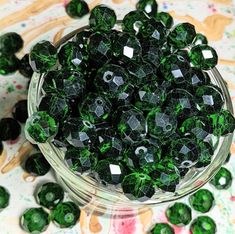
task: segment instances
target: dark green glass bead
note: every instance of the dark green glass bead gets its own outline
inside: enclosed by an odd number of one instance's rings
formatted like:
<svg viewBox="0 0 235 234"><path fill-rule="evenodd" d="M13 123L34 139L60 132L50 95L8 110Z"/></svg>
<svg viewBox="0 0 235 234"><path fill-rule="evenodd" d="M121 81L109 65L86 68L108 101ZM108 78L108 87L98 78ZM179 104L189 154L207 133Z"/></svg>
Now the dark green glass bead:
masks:
<svg viewBox="0 0 235 234"><path fill-rule="evenodd" d="M202 213L205 213L209 211L212 207L214 203L214 197L212 193L209 190L205 189L201 189L189 197L189 202L193 209Z"/></svg>
<svg viewBox="0 0 235 234"><path fill-rule="evenodd" d="M154 0L139 0L136 5L137 10L143 11L150 16L154 15L156 14L158 9L158 5L156 1Z"/></svg>
<svg viewBox="0 0 235 234"><path fill-rule="evenodd" d="M29 54L26 54L21 58L19 67L19 71L23 76L27 78L31 78L33 74L33 70L31 66L30 67L29 58Z"/></svg>
<svg viewBox="0 0 235 234"><path fill-rule="evenodd" d="M173 26L174 23L173 18L169 13L165 12L160 12L156 14L155 14L154 18L159 21L161 21L166 28L169 29Z"/></svg>
<svg viewBox="0 0 235 234"><path fill-rule="evenodd" d="M117 161L118 160L110 159L104 159L99 161L95 169L96 176L99 181L104 183L104 184L108 183L109 184L120 184L123 180L126 174L126 170L122 163Z"/></svg>
<svg viewBox="0 0 235 234"><path fill-rule="evenodd" d="M204 45L208 44L208 40L207 40L206 36L200 33L197 33L193 41L194 46L195 45L199 45L204 44Z"/></svg>
<svg viewBox="0 0 235 234"><path fill-rule="evenodd" d="M75 174L80 175L84 173L88 173L95 168L96 165L98 160L97 159L97 155L88 148L87 147L83 148L73 148L71 147L66 151L64 161L65 159L66 164L69 168L69 169L75 173Z"/></svg>
<svg viewBox="0 0 235 234"><path fill-rule="evenodd" d="M57 49L48 41L41 41L34 45L30 52L29 57L30 55L30 64L32 68L35 72L40 72L40 73L48 71L52 69L56 65L57 61Z"/></svg>
<svg viewBox="0 0 235 234"><path fill-rule="evenodd" d="M92 123L96 123L104 121L108 118L111 113L112 109L112 105L108 98L107 99L105 95L93 94L95 93L89 93L83 101L79 106L81 116L85 119L91 122Z"/></svg>
<svg viewBox="0 0 235 234"><path fill-rule="evenodd" d="M50 220L48 213L41 208L31 208L27 210L26 210L21 217L21 225L23 229L27 232L32 233L40 233L46 231L47 228L49 224Z"/></svg>
<svg viewBox="0 0 235 234"><path fill-rule="evenodd" d="M56 147L60 148L67 147L69 144L66 139L63 133L63 127L64 123L62 122L60 122L59 128L57 133L52 142Z"/></svg>
<svg viewBox="0 0 235 234"><path fill-rule="evenodd" d="M147 131L146 121L143 114L140 110L139 110L135 108L124 111L119 118L120 120L117 126L118 131L123 141L129 144L137 143L142 141L146 135Z"/></svg>
<svg viewBox="0 0 235 234"><path fill-rule="evenodd" d="M200 152L197 163L196 163L195 167L198 168L206 167L207 166L211 163L213 154L214 154L214 150L211 144L210 144L206 142L199 142L198 145L200 149Z"/></svg>
<svg viewBox="0 0 235 234"><path fill-rule="evenodd" d="M25 163L25 171L26 171L31 174L35 176L42 176L48 173L51 167L50 166L50 165L45 158L41 153L36 153L27 158L27 159Z"/></svg>
<svg viewBox="0 0 235 234"><path fill-rule="evenodd" d="M215 186L216 189L220 190L227 189L231 187L233 178L232 175L230 171L223 167L221 167L221 169L219 171L210 182L211 184Z"/></svg>
<svg viewBox="0 0 235 234"><path fill-rule="evenodd" d="M207 85L211 84L210 83L210 78L207 73L204 72L200 69L196 68L192 68L190 71L190 78L191 79L187 80L188 87L189 89L194 91L194 90L200 86Z"/></svg>
<svg viewBox="0 0 235 234"><path fill-rule="evenodd" d="M54 208L53 209L51 215L52 220L57 224L58 224L60 228L66 228L74 226L77 222L80 217L80 209L77 207L75 203L71 202L62 202L64 203L60 203Z"/></svg>
<svg viewBox="0 0 235 234"><path fill-rule="evenodd" d="M11 140L15 140L20 135L21 131L21 127L19 123L15 119L11 118L2 118L0 121L0 140L4 141Z"/></svg>
<svg viewBox="0 0 235 234"><path fill-rule="evenodd" d="M57 133L58 129L58 125L54 119L44 111L39 111L41 112L36 112L29 117L26 122L25 129L26 136L28 140L34 143L44 143L53 139L53 138Z"/></svg>
<svg viewBox="0 0 235 234"><path fill-rule="evenodd" d="M9 57L9 54L14 54L20 51L23 47L23 40L21 36L15 32L11 32L4 34L1 36L0 37L0 51L7 54Z"/></svg>
<svg viewBox="0 0 235 234"><path fill-rule="evenodd" d="M218 113L222 108L224 104L224 100L221 92L218 88L211 85L205 85L207 86L202 86L198 88L197 87L196 93L197 103L201 112L205 114L209 114Z"/></svg>
<svg viewBox="0 0 235 234"><path fill-rule="evenodd" d="M119 33L117 37L115 45L113 45L113 50L114 56L118 58L121 62L128 62L131 60L136 60L136 59L141 57L142 53L142 50L141 45L138 39L134 36L127 33Z"/></svg>
<svg viewBox="0 0 235 234"><path fill-rule="evenodd" d="M27 100L21 100L19 101L14 105L12 113L13 117L21 123L25 123L28 117L27 104Z"/></svg>
<svg viewBox="0 0 235 234"><path fill-rule="evenodd" d="M76 42L70 42L72 41L68 42L60 48L58 55L59 61L61 65L67 68L74 69L79 71L83 69L87 66L88 57L88 53L83 49L78 46Z"/></svg>
<svg viewBox="0 0 235 234"><path fill-rule="evenodd" d="M167 208L166 212L166 216L169 222L175 225L179 226L183 226L189 224L192 219L191 208L185 204L177 202Z"/></svg>
<svg viewBox="0 0 235 234"><path fill-rule="evenodd" d="M18 58L13 54L4 53L0 52L0 75L7 75L12 73L16 71L19 67L20 62Z"/></svg>
<svg viewBox="0 0 235 234"><path fill-rule="evenodd" d="M127 148L124 153L125 161L127 165L131 170L135 172L136 171L144 172L148 174L155 169L157 165L161 158L161 148L153 145L145 141L136 145Z"/></svg>
<svg viewBox="0 0 235 234"><path fill-rule="evenodd" d="M127 85L123 91L123 92L120 93L113 103L114 108L115 110L115 106L116 107L122 106L129 105L132 103L133 99L134 90L134 86L129 84L130 85Z"/></svg>
<svg viewBox="0 0 235 234"><path fill-rule="evenodd" d="M138 200L142 202L147 200L151 198L154 194L155 192L153 183L151 179L148 175L142 173L138 173L136 172L125 176L125 177L122 182L122 188L125 195L126 196L131 200Z"/></svg>
<svg viewBox="0 0 235 234"><path fill-rule="evenodd" d="M190 58L192 63L195 67L200 68L206 70L208 70L215 67L217 65L218 61L218 56L215 50L211 47L207 45L198 45L193 47L189 53Z"/></svg>
<svg viewBox="0 0 235 234"><path fill-rule="evenodd" d="M155 224L155 225L151 231L151 234L173 234L175 233L174 230L169 224L165 223L159 223Z"/></svg>
<svg viewBox="0 0 235 234"><path fill-rule="evenodd" d="M145 21L148 21L148 19L144 12L138 11L132 11L130 12L124 16L122 23L122 30L129 33L136 34L138 33L141 27Z"/></svg>
<svg viewBox="0 0 235 234"><path fill-rule="evenodd" d="M230 133L234 133L233 132L235 128L235 119L233 115L228 111L226 110L221 110L220 112L213 114L212 114L208 116L209 122L213 129L213 134L217 136L223 136Z"/></svg>
<svg viewBox="0 0 235 234"><path fill-rule="evenodd" d="M58 122L67 117L69 113L69 107L65 98L52 95L54 96L47 96L41 99L41 101L38 108L40 112L41 111L45 111Z"/></svg>
<svg viewBox="0 0 235 234"><path fill-rule="evenodd" d="M94 125L90 122L88 120L84 120L79 118L68 118L65 122L63 128L63 134L66 139L70 145L75 146L73 147L83 148L86 146L90 145L95 140L96 136L96 129Z"/></svg>
<svg viewBox="0 0 235 234"><path fill-rule="evenodd" d="M193 41L196 35L195 27L192 24L188 23L183 23L176 25L171 31L168 36L168 43L172 46L176 48L182 49L190 45Z"/></svg>
<svg viewBox="0 0 235 234"><path fill-rule="evenodd" d="M190 66L188 62L185 58L180 55L174 54L168 56L163 58L161 61L159 69L165 80L173 81L174 83L179 84L186 84L190 79Z"/></svg>
<svg viewBox="0 0 235 234"><path fill-rule="evenodd" d="M62 188L57 184L55 183L49 182L40 186L38 190L36 195L37 201L40 205L50 209L54 207L58 204L63 201L64 196L64 192Z"/></svg>
<svg viewBox="0 0 235 234"><path fill-rule="evenodd" d="M94 81L96 87L99 91L104 93L106 97L113 98L118 98L120 94L124 92L128 83L128 74L125 69L120 66L112 64L107 64L103 66L103 67L99 69L97 73Z"/></svg>
<svg viewBox="0 0 235 234"><path fill-rule="evenodd" d="M154 108L149 112L147 116L147 120L148 130L150 135L155 138L163 138L171 136L174 132L175 133L177 126L177 120L175 116L171 114L163 112L160 108Z"/></svg>
<svg viewBox="0 0 235 234"><path fill-rule="evenodd" d="M199 216L194 220L190 226L190 232L193 234L215 234L217 230L216 229L216 224L213 219L208 216Z"/></svg>
<svg viewBox="0 0 235 234"><path fill-rule="evenodd" d="M0 211L5 208L9 205L10 195L7 189L1 186L0 187Z"/></svg>
<svg viewBox="0 0 235 234"><path fill-rule="evenodd" d="M113 10L105 5L99 5L92 9L89 20L90 28L95 31L103 31L107 32L113 28L115 24L117 19L114 10Z"/></svg>
<svg viewBox="0 0 235 234"><path fill-rule="evenodd" d="M72 0L66 5L65 10L66 8L66 13L72 18L81 18L87 14L89 13L89 7L87 3L85 1L81 0Z"/></svg>
<svg viewBox="0 0 235 234"><path fill-rule="evenodd" d="M93 32L85 30L83 31L82 31L76 34L73 39L73 42L82 49L86 51L87 51L88 42L89 38L92 33Z"/></svg>

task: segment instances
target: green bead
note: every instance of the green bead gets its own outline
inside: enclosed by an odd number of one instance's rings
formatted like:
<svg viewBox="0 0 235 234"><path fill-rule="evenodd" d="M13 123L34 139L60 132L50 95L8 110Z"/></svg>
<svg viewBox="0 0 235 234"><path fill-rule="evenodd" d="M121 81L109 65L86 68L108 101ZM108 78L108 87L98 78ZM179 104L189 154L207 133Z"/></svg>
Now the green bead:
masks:
<svg viewBox="0 0 235 234"><path fill-rule="evenodd" d="M186 47L190 45L193 41L196 35L195 27L192 24L188 23L183 23L176 25L171 31L168 36L168 43L172 46L181 49Z"/></svg>
<svg viewBox="0 0 235 234"><path fill-rule="evenodd" d="M66 5L65 10L66 8L66 13L72 18L81 18L87 14L89 13L89 7L87 3L85 1L81 0L72 0Z"/></svg>
<svg viewBox="0 0 235 234"><path fill-rule="evenodd" d="M209 190L205 189L201 189L189 197L189 202L193 209L202 213L206 213L206 212L210 211L210 210L214 204L214 197L212 193Z"/></svg>
<svg viewBox="0 0 235 234"><path fill-rule="evenodd" d="M96 178L101 182L105 184L107 183L110 184L120 184L123 180L126 174L126 170L122 163L117 161L118 160L110 159L104 159L99 161L95 169Z"/></svg>
<svg viewBox="0 0 235 234"><path fill-rule="evenodd" d="M196 45L201 45L202 44L207 45L208 44L208 40L207 40L206 36L200 33L197 33L193 41L193 44Z"/></svg>
<svg viewBox="0 0 235 234"><path fill-rule="evenodd" d="M218 56L215 50L211 47L207 45L199 45L201 44L194 46L189 53L190 58L192 63L195 67L200 68L206 70L212 69L213 68L217 65L218 61Z"/></svg>
<svg viewBox="0 0 235 234"><path fill-rule="evenodd" d="M92 30L97 31L103 31L107 32L113 28L115 24L117 19L114 10L113 10L105 5L99 5L92 9L92 10L90 14L89 23Z"/></svg>
<svg viewBox="0 0 235 234"><path fill-rule="evenodd" d="M144 22L148 21L148 19L144 12L138 11L132 11L130 12L124 16L122 23L122 29L125 33L126 32L134 34L137 34L139 31Z"/></svg>
<svg viewBox="0 0 235 234"><path fill-rule="evenodd" d="M57 49L48 41L42 41L33 46L33 47L30 52L30 64L34 71L40 73L48 71L55 67L55 66L57 62Z"/></svg>
<svg viewBox="0 0 235 234"><path fill-rule="evenodd" d="M213 134L217 136L223 136L230 133L234 133L233 132L235 128L235 120L234 116L228 111L226 110L222 110L218 113L212 114L208 116L209 122L213 129Z"/></svg>
<svg viewBox="0 0 235 234"><path fill-rule="evenodd" d="M29 54L26 54L21 58L19 67L19 71L24 77L31 78L33 74L33 71L29 63Z"/></svg>
<svg viewBox="0 0 235 234"><path fill-rule="evenodd" d="M142 202L147 200L151 198L154 194L155 192L152 180L151 179L148 175L142 173L138 173L136 172L126 176L122 182L122 188L125 195L126 196L131 200L138 200Z"/></svg>
<svg viewBox="0 0 235 234"><path fill-rule="evenodd" d="M155 225L151 231L151 234L173 234L175 233L174 230L169 224L165 223L159 223L155 224Z"/></svg>
<svg viewBox="0 0 235 234"><path fill-rule="evenodd" d="M2 53L6 53L9 57L9 54L14 54L20 51L23 47L23 40L21 36L15 32L10 32L5 34L4 33L1 37L0 35L0 50Z"/></svg>
<svg viewBox="0 0 235 234"><path fill-rule="evenodd" d="M158 8L158 4L157 4L156 0L139 0L136 5L137 10L143 11L150 16L151 16L157 13Z"/></svg>
<svg viewBox="0 0 235 234"><path fill-rule="evenodd" d="M45 207L49 209L51 209L61 202L63 201L64 196L64 192L62 188L57 184L55 183L49 182L40 186L37 192L36 197L37 201L40 205Z"/></svg>
<svg viewBox="0 0 235 234"><path fill-rule="evenodd" d="M62 202L64 203L59 203L57 206L53 208L51 215L52 220L62 228L66 228L74 226L77 222L80 217L80 210L76 205L75 203L71 202Z"/></svg>
<svg viewBox="0 0 235 234"><path fill-rule="evenodd" d="M216 189L220 190L227 189L231 187L233 178L232 175L230 171L223 167L221 167L221 169L219 171L210 182L211 184L215 186Z"/></svg>
<svg viewBox="0 0 235 234"><path fill-rule="evenodd" d="M198 160L195 166L197 168L202 168L207 166L211 163L213 154L214 154L214 150L211 144L210 144L206 142L199 142L198 145L200 149L200 153L198 159Z"/></svg>
<svg viewBox="0 0 235 234"><path fill-rule="evenodd" d="M18 58L13 54L7 54L0 52L0 75L7 75L12 73L16 71L19 67L20 62Z"/></svg>
<svg viewBox="0 0 235 234"><path fill-rule="evenodd" d="M196 68L192 68L190 71L190 78L191 79L187 80L188 88L190 90L193 92L195 92L195 89L201 86L205 85L209 85L210 83L210 78L207 73L204 72L200 69Z"/></svg>
<svg viewBox="0 0 235 234"><path fill-rule="evenodd" d="M5 208L9 205L10 195L7 189L1 186L0 187L0 211Z"/></svg>
<svg viewBox="0 0 235 234"><path fill-rule="evenodd" d="M29 173L35 176L42 176L48 173L51 167L50 165L45 158L42 153L37 153L30 155L29 159L28 157L25 163L25 170Z"/></svg>
<svg viewBox="0 0 235 234"><path fill-rule="evenodd" d="M216 224L213 219L208 216L199 216L194 220L190 226L190 232L193 234L215 234L217 230L216 225Z"/></svg>
<svg viewBox="0 0 235 234"><path fill-rule="evenodd" d="M173 18L169 13L165 12L161 12L157 13L154 17L156 20L161 21L166 28L169 29L173 26L174 23Z"/></svg>
<svg viewBox="0 0 235 234"><path fill-rule="evenodd" d="M87 51L88 42L89 38L92 33L93 32L86 30L82 30L84 31L81 31L74 36L73 38L73 42L77 43L75 44L77 45L82 49L85 51Z"/></svg>
<svg viewBox="0 0 235 234"><path fill-rule="evenodd" d="M75 173L75 174L80 175L84 173L88 173L92 171L90 170L94 170L98 160L97 159L97 155L88 148L75 148L71 147L66 151L64 161L65 159L66 164L69 168L69 169Z"/></svg>
<svg viewBox="0 0 235 234"><path fill-rule="evenodd" d="M49 224L50 220L48 213L41 208L31 208L27 210L26 210L21 217L21 225L23 229L27 232L32 233L40 233L46 231L47 228Z"/></svg>
<svg viewBox="0 0 235 234"><path fill-rule="evenodd" d="M58 129L58 125L54 119L44 111L38 111L40 112L36 112L29 117L26 122L25 129L26 136L29 141L36 143L44 143L49 141L53 139L53 138L57 133Z"/></svg>
<svg viewBox="0 0 235 234"><path fill-rule="evenodd" d="M176 202L171 206L167 208L166 212L166 216L169 222L175 225L179 226L183 226L189 224L192 219L191 208L187 205L183 203Z"/></svg>

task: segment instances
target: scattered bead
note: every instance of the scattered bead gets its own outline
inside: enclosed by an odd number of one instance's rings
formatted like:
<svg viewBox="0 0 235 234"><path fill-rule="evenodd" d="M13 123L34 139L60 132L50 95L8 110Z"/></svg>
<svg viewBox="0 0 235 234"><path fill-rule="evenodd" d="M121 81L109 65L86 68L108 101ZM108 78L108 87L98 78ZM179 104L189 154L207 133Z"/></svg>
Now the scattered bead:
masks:
<svg viewBox="0 0 235 234"><path fill-rule="evenodd" d="M155 225L151 231L151 234L173 234L175 233L174 230L169 224L165 223L159 223L155 224Z"/></svg>
<svg viewBox="0 0 235 234"><path fill-rule="evenodd" d="M21 127L19 123L15 119L11 118L4 118L0 120L0 139L3 141L12 140L16 140L14 139L18 138L21 132Z"/></svg>
<svg viewBox="0 0 235 234"><path fill-rule="evenodd" d="M21 36L15 32L11 32L4 34L1 36L0 37L0 51L8 55L9 57L9 54L14 54L20 51L23 47L23 40Z"/></svg>
<svg viewBox="0 0 235 234"><path fill-rule="evenodd" d="M208 216L200 216L194 220L190 226L190 230L192 234L215 234L217 230L216 229L216 225L213 219Z"/></svg>
<svg viewBox="0 0 235 234"><path fill-rule="evenodd" d="M10 195L7 189L1 186L0 187L0 211L5 208L9 205Z"/></svg>
<svg viewBox="0 0 235 234"><path fill-rule="evenodd" d="M87 3L85 1L81 0L72 0L66 5L65 9L67 14L72 18L81 18L87 14L89 13L89 7Z"/></svg>
<svg viewBox="0 0 235 234"><path fill-rule="evenodd" d="M21 100L19 101L14 105L12 113L13 117L21 123L25 123L28 117L27 104L27 100Z"/></svg>
<svg viewBox="0 0 235 234"><path fill-rule="evenodd" d="M221 167L219 171L210 182L213 186L215 186L216 189L221 190L227 189L231 187L233 178L231 172L225 168L223 167Z"/></svg>

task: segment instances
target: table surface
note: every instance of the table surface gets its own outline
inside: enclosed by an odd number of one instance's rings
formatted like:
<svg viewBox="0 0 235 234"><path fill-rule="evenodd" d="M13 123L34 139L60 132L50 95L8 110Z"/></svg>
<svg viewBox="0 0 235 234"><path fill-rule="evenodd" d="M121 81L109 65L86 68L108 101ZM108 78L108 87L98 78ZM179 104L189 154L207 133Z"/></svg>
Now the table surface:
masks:
<svg viewBox="0 0 235 234"><path fill-rule="evenodd" d="M235 10L232 0L168 0L164 1L160 0L159 5L160 10L169 11L175 19L186 21L194 24L198 32L204 33L208 38L211 45L215 47L219 55L219 63L218 68L224 78L227 82L232 98L235 99ZM32 45L43 39L57 41L65 34L79 27L87 22L87 17L81 20L74 20L65 15L64 6L69 1L55 0L0 0L0 30L1 34L6 32L14 31L22 35L25 42L24 50L19 53L19 58L28 52ZM23 171L21 165L26 156L30 153L32 149L26 141L22 131L22 135L14 142L4 142L5 149L3 153L0 157L0 185L7 187L11 194L10 206L0 213L0 234L19 234L24 233L19 226L19 217L25 209L38 206L35 201L33 194L35 188L40 184L49 181L55 181L52 172L43 177L34 178ZM90 213L81 212L81 217L76 226L71 229L59 229L52 222L45 233L50 234L79 234L100 233L105 234L109 233L120 234L138 234L147 233L150 228L157 222L167 222L164 212L168 205L162 205L148 211L133 218L120 221L111 216L109 219ZM215 220L217 225L217 234L230 234L235 233L235 183L230 189L223 191L219 191L215 189L210 185L204 186L214 193L216 204L212 210L207 214ZM27 79L18 73L5 77L0 77L0 118L11 116L12 107L16 101L27 98ZM116 12L120 19L128 12L134 8L136 0L92 0L88 1L91 8L98 4L103 3L110 5ZM225 166L235 175L235 143L231 148L232 156L230 162ZM174 227L176 234L184 234L189 233L189 225L185 227ZM193 219L200 214L193 210ZM188 198L186 197L181 200L188 203Z"/></svg>

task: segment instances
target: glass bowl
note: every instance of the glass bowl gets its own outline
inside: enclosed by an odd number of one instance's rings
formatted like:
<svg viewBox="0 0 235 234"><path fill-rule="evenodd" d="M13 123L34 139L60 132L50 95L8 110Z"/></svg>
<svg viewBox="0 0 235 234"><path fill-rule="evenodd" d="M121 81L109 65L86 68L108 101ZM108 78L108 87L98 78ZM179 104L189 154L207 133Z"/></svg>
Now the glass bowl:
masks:
<svg viewBox="0 0 235 234"><path fill-rule="evenodd" d="M198 169L192 168L181 181L175 192L165 192L161 190L157 190L153 197L145 202L133 201L129 200L123 193L121 189L117 187L106 187L91 177L83 175L79 176L74 174L65 164L63 160L64 156L64 151L55 147L52 143L46 143L38 145L45 157L51 165L55 172L59 183L67 190L69 194L77 204L85 209L95 211L102 214L110 215L117 211L120 217L125 217L135 215L136 213L145 212L149 208L160 204L165 203L179 199L184 196L193 193L209 181L218 171L223 164L229 152L233 137L233 133L226 136L219 138L217 144L218 145L214 153L212 161L210 165L203 169ZM30 84L28 96L28 112L30 116L37 111L38 105L41 99L42 95L41 89L43 81L43 74L34 73ZM221 88L225 103L223 108L233 113L233 108L231 98L225 82L216 68L209 70L208 73L212 82ZM63 37L60 41L56 43L56 47L58 48L73 37L77 33L87 28L89 28L85 26L70 33ZM120 22L118 23L116 28L120 28Z"/></svg>

